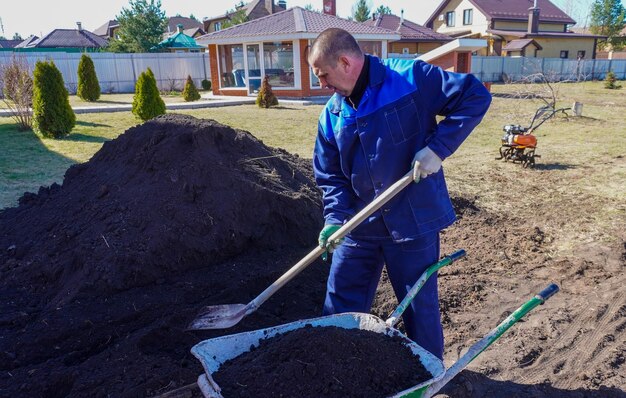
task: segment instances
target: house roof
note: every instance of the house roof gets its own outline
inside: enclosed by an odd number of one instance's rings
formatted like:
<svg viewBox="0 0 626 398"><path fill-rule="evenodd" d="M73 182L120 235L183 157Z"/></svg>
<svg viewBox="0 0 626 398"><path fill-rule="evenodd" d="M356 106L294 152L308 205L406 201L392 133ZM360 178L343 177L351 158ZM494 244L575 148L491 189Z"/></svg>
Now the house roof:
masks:
<svg viewBox="0 0 626 398"><path fill-rule="evenodd" d="M549 32L541 31L537 33L529 33L525 31L515 31L492 29L488 29L487 32L493 34L501 36L514 36L522 38L542 37L563 38L573 38L577 39L588 38L594 38L599 39L606 38L606 36L597 35L589 34L579 34L572 32Z"/></svg>
<svg viewBox="0 0 626 398"><path fill-rule="evenodd" d="M183 32L183 33L189 36L193 37L198 33L202 34L202 35L206 33L203 29L202 27L198 27L194 28L185 29Z"/></svg>
<svg viewBox="0 0 626 398"><path fill-rule="evenodd" d="M258 8L265 8L265 0L254 0L250 2L232 12L228 12L214 17L204 18L203 17L203 21L211 21L225 19L229 19L235 13L244 9L246 17L250 17L253 13L261 11ZM285 8L276 4L273 4L273 9L271 13L270 10L266 11L270 14L285 11Z"/></svg>
<svg viewBox="0 0 626 398"><path fill-rule="evenodd" d="M184 29L199 28L204 28L202 23L192 18L179 16L177 16L168 18L167 31L170 32L177 32L177 25L182 24Z"/></svg>
<svg viewBox="0 0 626 398"><path fill-rule="evenodd" d="M39 39L39 37L34 35L32 35L27 38L19 43L19 44L14 47L17 48L24 48L26 47L35 41Z"/></svg>
<svg viewBox="0 0 626 398"><path fill-rule="evenodd" d="M104 24L99 27L93 31L93 33L99 36L104 37L109 37L110 35L110 31L114 28L119 26L119 22L116 20L109 20Z"/></svg>
<svg viewBox="0 0 626 398"><path fill-rule="evenodd" d="M507 45L502 48L502 50L511 51L521 51L526 47L531 44L533 44L538 50L542 50L542 47L536 42L532 39L515 39L506 44Z"/></svg>
<svg viewBox="0 0 626 398"><path fill-rule="evenodd" d="M23 41L24 40L19 39L17 40L13 40L3 39L5 40L0 40L0 48L13 48L15 47Z"/></svg>
<svg viewBox="0 0 626 398"><path fill-rule="evenodd" d="M490 20L496 19L503 20L507 20L528 21L529 9L533 7L535 0L467 0L473 5ZM539 22L545 22L571 24L577 23L573 19L558 7L548 0L537 0L537 5L540 10ZM451 0L444 0L426 22L425 25L430 26L436 18Z"/></svg>
<svg viewBox="0 0 626 398"><path fill-rule="evenodd" d="M25 47L32 48L97 48L104 47L109 43L104 39L91 32L84 29L79 30L75 29L56 29L51 32L40 39L29 44Z"/></svg>
<svg viewBox="0 0 626 398"><path fill-rule="evenodd" d="M404 19L392 14L384 14L363 22L365 24L371 26L378 27L394 31L401 35L401 41L412 41L445 42L453 40L453 38L447 35L436 32L429 28L424 27L411 21Z"/></svg>
<svg viewBox="0 0 626 398"><path fill-rule="evenodd" d="M284 11L273 14L202 36L197 38L197 42L204 45L237 43L270 39L316 38L321 32L328 28L341 28L349 32L358 39L389 40L399 40L400 36L398 33L385 29L341 18L335 16L307 10L300 7L294 7Z"/></svg>

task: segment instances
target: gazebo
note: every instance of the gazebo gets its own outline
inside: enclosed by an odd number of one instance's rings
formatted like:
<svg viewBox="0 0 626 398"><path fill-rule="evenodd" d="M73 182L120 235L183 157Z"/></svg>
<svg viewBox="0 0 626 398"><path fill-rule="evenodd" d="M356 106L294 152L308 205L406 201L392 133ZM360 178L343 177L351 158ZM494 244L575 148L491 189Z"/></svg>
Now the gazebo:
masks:
<svg viewBox="0 0 626 398"><path fill-rule="evenodd" d="M401 39L399 34L389 30L343 19L335 16L306 10L300 7L294 7L287 10L202 36L196 39L197 43L208 47L214 95L253 96L259 89L263 76L268 75L274 92L277 96L303 98L317 96L328 96L332 94L329 90L320 88L318 80L312 73L307 63L305 53L307 47L324 30L332 27L344 29L353 35L365 52L386 58L388 42Z"/></svg>

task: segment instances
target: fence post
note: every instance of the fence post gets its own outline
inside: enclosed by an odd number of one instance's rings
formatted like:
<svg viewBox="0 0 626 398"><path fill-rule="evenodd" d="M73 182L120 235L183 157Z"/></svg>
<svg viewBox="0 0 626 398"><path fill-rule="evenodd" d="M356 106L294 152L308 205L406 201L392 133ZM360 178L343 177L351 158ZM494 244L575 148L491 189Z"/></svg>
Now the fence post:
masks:
<svg viewBox="0 0 626 398"><path fill-rule="evenodd" d="M591 80L593 81L595 78L596 63L596 59L593 59L591 74Z"/></svg>
<svg viewBox="0 0 626 398"><path fill-rule="evenodd" d="M131 61L133 76L133 86L136 86L137 80L136 70L135 66L135 62L133 53L130 53L130 57Z"/></svg>
<svg viewBox="0 0 626 398"><path fill-rule="evenodd" d="M204 80L208 80L207 77L206 65L206 61L205 59L206 53L202 53L202 59L201 57L203 67L204 79Z"/></svg>

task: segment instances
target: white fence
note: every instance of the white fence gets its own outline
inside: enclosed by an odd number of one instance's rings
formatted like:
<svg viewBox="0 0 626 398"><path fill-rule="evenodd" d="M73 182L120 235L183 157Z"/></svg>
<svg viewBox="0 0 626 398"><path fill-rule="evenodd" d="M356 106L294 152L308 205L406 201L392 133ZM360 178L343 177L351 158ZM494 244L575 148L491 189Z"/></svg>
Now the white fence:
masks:
<svg viewBox="0 0 626 398"><path fill-rule="evenodd" d="M551 79L560 81L567 80L572 81L603 80L607 72L612 71L616 74L616 78L620 80L626 79L626 60L591 59L573 60L554 58L499 57L493 56L472 56L471 73L477 76L481 81L486 82L518 81L523 77L538 73L542 73Z"/></svg>
<svg viewBox="0 0 626 398"><path fill-rule="evenodd" d="M183 89L187 76L190 75L199 88L203 79L210 80L210 69L208 53L134 53L130 54L112 53L89 53L88 55L92 58L102 93L134 93L135 83L139 75L149 67L153 70L159 89L168 91ZM20 53L6 52L0 52L0 65L9 62L13 56L22 57L27 61L32 71L36 61L52 59L62 75L69 92L75 94L77 86L77 74L78 64L82 55L81 53L46 52L24 52Z"/></svg>

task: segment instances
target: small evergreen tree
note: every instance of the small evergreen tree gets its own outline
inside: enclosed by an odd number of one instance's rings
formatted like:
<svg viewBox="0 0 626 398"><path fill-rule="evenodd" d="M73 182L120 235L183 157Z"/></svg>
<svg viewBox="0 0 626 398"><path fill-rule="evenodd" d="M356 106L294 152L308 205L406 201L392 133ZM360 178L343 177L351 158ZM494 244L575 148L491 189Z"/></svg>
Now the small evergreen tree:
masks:
<svg viewBox="0 0 626 398"><path fill-rule="evenodd" d="M69 97L68 92L64 85L63 77L52 60L48 61L37 61L33 75L33 126L35 130L46 136L57 138L69 133L75 125L76 119L75 115L69 103Z"/></svg>
<svg viewBox="0 0 626 398"><path fill-rule="evenodd" d="M84 54L81 57L78 67L78 79L77 96L83 100L91 102L96 101L100 98L101 92L94 65L92 60L88 55Z"/></svg>
<svg viewBox="0 0 626 398"><path fill-rule="evenodd" d="M369 20L371 11L367 0L358 0L352 7L352 15L353 19L359 22L363 22Z"/></svg>
<svg viewBox="0 0 626 398"><path fill-rule="evenodd" d="M269 108L269 107L278 105L278 100L276 96L275 96L269 83L269 76L265 75L260 89L257 96L256 103L259 107Z"/></svg>
<svg viewBox="0 0 626 398"><path fill-rule="evenodd" d="M142 120L145 121L165 113L165 106L164 102L160 96L154 75L150 68L147 68L147 70L141 73L136 83L132 107L132 113Z"/></svg>
<svg viewBox="0 0 626 398"><path fill-rule="evenodd" d="M188 75L184 89L182 94L185 101L188 102L195 101L201 98L200 94L198 92L190 75Z"/></svg>
<svg viewBox="0 0 626 398"><path fill-rule="evenodd" d="M201 82L201 83L203 90L207 90L205 91L211 90L212 85L210 80L204 79Z"/></svg>
<svg viewBox="0 0 626 398"><path fill-rule="evenodd" d="M615 74L613 71L609 71L606 75L605 80L604 87L608 89L617 89L621 88L621 85L617 84L617 79Z"/></svg>

